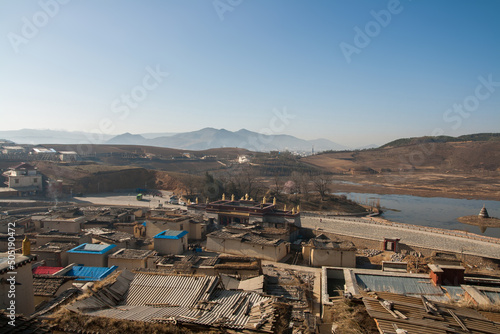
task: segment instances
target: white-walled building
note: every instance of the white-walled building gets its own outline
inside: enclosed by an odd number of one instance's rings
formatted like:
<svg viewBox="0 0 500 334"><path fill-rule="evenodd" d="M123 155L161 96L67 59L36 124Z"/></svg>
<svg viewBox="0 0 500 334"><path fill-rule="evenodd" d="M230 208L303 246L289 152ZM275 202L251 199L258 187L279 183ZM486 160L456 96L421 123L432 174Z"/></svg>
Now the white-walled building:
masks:
<svg viewBox="0 0 500 334"><path fill-rule="evenodd" d="M74 151L59 151L59 159L62 161L67 162L74 161L78 160L78 153Z"/></svg>
<svg viewBox="0 0 500 334"><path fill-rule="evenodd" d="M8 187L16 190L20 192L41 192L43 189L43 185L42 174L33 166L27 163L22 163L18 165L11 168L7 171L2 174L7 180L5 183Z"/></svg>

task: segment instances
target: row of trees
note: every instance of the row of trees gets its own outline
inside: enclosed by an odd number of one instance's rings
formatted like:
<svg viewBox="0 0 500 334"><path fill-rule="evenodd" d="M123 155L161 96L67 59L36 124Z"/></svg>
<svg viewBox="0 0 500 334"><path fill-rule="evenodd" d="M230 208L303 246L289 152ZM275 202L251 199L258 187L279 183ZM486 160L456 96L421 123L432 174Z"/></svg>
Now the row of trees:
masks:
<svg viewBox="0 0 500 334"><path fill-rule="evenodd" d="M314 174L306 172L304 173L294 171L288 176L283 176L276 174L272 178L260 176L257 170L248 165L246 166L240 166L214 174L206 172L203 177L192 175L187 175L182 181L185 191L188 196L198 195L211 201L222 198L222 194L229 196L234 195L238 199L248 194L252 198L256 199L265 196L279 196L283 194L300 194L306 198L312 193L316 193L320 196L321 200L325 199L330 189L332 179L330 175L326 174Z"/></svg>

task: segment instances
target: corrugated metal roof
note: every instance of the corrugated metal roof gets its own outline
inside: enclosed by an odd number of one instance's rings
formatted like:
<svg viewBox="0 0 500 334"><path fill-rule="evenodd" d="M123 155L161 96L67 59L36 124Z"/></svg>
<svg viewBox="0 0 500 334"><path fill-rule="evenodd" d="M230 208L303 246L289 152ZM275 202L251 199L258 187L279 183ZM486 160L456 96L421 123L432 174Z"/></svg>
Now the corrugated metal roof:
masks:
<svg viewBox="0 0 500 334"><path fill-rule="evenodd" d="M417 278L411 277L389 276L378 275L356 274L356 279L361 291L367 288L373 291L382 291L406 295L410 294L425 295L444 295L443 291L438 287L434 286L430 278Z"/></svg>
<svg viewBox="0 0 500 334"><path fill-rule="evenodd" d="M213 325L217 323L224 327L239 329L245 328L250 318L250 312L253 307L258 307L261 303L272 300L270 298L261 296L257 294L238 291L217 290L211 300L212 309L208 310L203 310L185 306L177 307L156 307L140 305L122 305L117 308L113 308L95 311L87 313L88 315L109 317L118 319L122 319L144 321L159 321L166 318L175 317L177 321L184 322L194 323L202 325Z"/></svg>
<svg viewBox="0 0 500 334"><path fill-rule="evenodd" d="M460 286L442 286L443 290L444 288L448 294L450 299L454 301L458 301L462 300L465 292Z"/></svg>
<svg viewBox="0 0 500 334"><path fill-rule="evenodd" d="M181 276L159 275L151 275L139 273L135 277L131 284L126 297L126 304L131 305L160 304L168 304L188 307L194 305L199 299L207 299L219 281L218 276L201 276L197 277Z"/></svg>
<svg viewBox="0 0 500 334"><path fill-rule="evenodd" d="M500 327L496 324L486 318L478 312L472 309L456 307L448 304L438 303L432 303L436 310L434 313L428 313L425 308L422 299L414 297L410 297L389 293L376 293L379 299L364 297L363 300L367 311L371 317L375 318L380 331L386 333L395 333L395 325L399 328L405 330L410 334L436 334L459 333L496 334L500 333ZM391 301L393 306L391 310L396 316L392 314L379 303L384 300ZM464 325L468 331L462 329L461 325Z"/></svg>
<svg viewBox="0 0 500 334"><path fill-rule="evenodd" d="M220 279L216 276L177 276L139 273L133 274L126 272L125 278L123 273L118 276L116 282L100 290L91 297L79 300L66 308L76 312L83 312L88 315L109 317L117 319L158 322L173 320L180 322L186 322L209 326L219 325L223 327L237 329L250 328L255 329L255 319L261 320L261 315L269 320L261 329L270 333L274 317L273 299L252 292L234 291L215 289ZM124 296L123 302L120 296Z"/></svg>
<svg viewBox="0 0 500 334"><path fill-rule="evenodd" d="M482 290L480 291L490 299L492 303L496 304L500 304L500 293L496 291L492 291Z"/></svg>

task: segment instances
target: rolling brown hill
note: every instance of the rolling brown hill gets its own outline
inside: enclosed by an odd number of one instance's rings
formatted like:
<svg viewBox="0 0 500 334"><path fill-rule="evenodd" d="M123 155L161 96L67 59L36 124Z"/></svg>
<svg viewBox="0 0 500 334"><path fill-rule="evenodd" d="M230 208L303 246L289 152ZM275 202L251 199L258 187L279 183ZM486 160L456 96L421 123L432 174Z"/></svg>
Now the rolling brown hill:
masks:
<svg viewBox="0 0 500 334"><path fill-rule="evenodd" d="M424 143L381 148L361 151L335 152L315 155L301 159L302 162L312 165L334 174L336 182L334 191L343 192L355 192L385 194L401 194L434 197L468 198L500 200L500 141L472 141L460 142Z"/></svg>
<svg viewBox="0 0 500 334"><path fill-rule="evenodd" d="M185 153L189 153L195 156L199 157L215 155L219 157L233 159L238 157L238 155L249 155L254 153L245 149L228 147L222 148L217 148L197 151L191 150L186 150L167 148L150 146L132 145L88 144L79 145L73 144L66 145L60 144L46 144L45 147L51 147L58 151L75 151L81 154L104 154L109 153L120 154L151 154L163 157L176 157L181 156Z"/></svg>
<svg viewBox="0 0 500 334"><path fill-rule="evenodd" d="M471 173L481 170L492 171L500 171L500 142L494 141L484 142L463 142L429 143L374 149L362 151L336 152L316 155L301 159L301 161L324 169L333 173L340 173L372 170L378 173L385 172L397 172L401 170L410 170L437 171L445 172L456 171Z"/></svg>

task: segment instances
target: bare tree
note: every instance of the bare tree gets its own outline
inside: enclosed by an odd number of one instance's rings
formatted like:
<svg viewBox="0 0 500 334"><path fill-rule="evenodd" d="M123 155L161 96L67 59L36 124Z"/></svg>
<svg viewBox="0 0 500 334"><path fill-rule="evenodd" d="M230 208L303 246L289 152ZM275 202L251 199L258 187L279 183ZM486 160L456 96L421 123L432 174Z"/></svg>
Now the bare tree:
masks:
<svg viewBox="0 0 500 334"><path fill-rule="evenodd" d="M301 194L307 199L310 188L311 177L309 173L302 173L295 171L291 173L291 179L295 184L295 189L293 189L292 193L299 193Z"/></svg>
<svg viewBox="0 0 500 334"><path fill-rule="evenodd" d="M186 193L187 197L195 194L198 193L202 183L198 177L191 175L185 175L181 180L182 184L182 188Z"/></svg>
<svg viewBox="0 0 500 334"><path fill-rule="evenodd" d="M273 184L274 188L273 191L276 196L278 196L282 193L283 189L285 183L282 177L280 177L278 173L276 173L273 178Z"/></svg>
<svg viewBox="0 0 500 334"><path fill-rule="evenodd" d="M314 189L318 192L322 201L324 200L328 191L330 190L331 176L326 174L319 174L312 177L313 185Z"/></svg>

